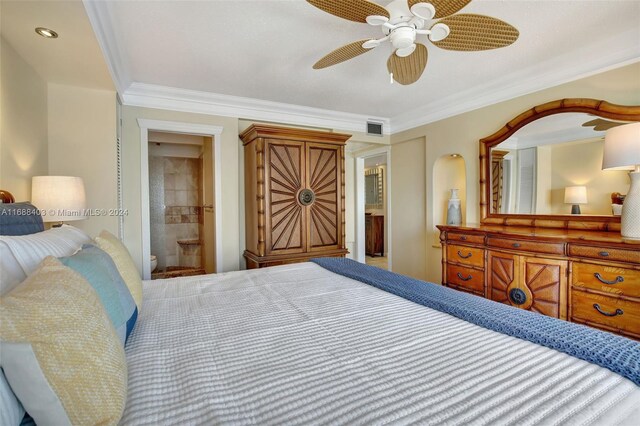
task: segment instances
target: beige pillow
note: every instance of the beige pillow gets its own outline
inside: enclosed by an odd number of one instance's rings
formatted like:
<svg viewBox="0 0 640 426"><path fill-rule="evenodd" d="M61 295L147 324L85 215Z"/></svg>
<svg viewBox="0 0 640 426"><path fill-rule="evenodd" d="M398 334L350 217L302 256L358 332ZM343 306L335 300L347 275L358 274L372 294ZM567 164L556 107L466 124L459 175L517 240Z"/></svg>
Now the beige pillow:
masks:
<svg viewBox="0 0 640 426"><path fill-rule="evenodd" d="M114 328L101 303L96 292L82 276L61 264L56 258L50 256L45 258L39 267L24 281L0 299L0 364L12 389L26 410L34 419L37 424L117 424L125 407L127 392L127 368L124 350Z"/></svg>
<svg viewBox="0 0 640 426"><path fill-rule="evenodd" d="M107 231L103 231L94 239L99 248L108 253L113 260L119 272L126 284L138 308L139 313L141 311L142 295L142 283L140 275L127 249L117 237Z"/></svg>

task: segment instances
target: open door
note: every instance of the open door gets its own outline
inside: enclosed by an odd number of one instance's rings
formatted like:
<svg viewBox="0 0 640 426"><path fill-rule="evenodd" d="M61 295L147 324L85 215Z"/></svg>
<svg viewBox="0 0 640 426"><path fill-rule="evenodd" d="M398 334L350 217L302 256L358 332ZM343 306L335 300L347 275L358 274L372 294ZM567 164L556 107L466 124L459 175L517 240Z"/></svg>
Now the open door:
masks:
<svg viewBox="0 0 640 426"><path fill-rule="evenodd" d="M207 274L216 272L216 251L215 206L214 157L213 137L204 137L202 155L202 196L202 218L203 222L201 235L202 243L202 264Z"/></svg>

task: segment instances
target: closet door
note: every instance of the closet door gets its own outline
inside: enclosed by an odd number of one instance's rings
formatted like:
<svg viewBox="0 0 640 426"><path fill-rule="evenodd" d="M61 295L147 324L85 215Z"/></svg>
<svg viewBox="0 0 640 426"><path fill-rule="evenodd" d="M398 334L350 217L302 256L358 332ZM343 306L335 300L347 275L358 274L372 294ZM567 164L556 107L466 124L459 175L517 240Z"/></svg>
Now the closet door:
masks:
<svg viewBox="0 0 640 426"><path fill-rule="evenodd" d="M307 206L308 214L308 229L307 234L309 251L317 251L342 248L343 219L342 180L342 147L336 145L307 142L307 187L313 194L314 200Z"/></svg>
<svg viewBox="0 0 640 426"><path fill-rule="evenodd" d="M298 196L305 182L305 146L304 142L266 139L265 200L266 254L283 254L304 252L306 248L306 209L299 203Z"/></svg>

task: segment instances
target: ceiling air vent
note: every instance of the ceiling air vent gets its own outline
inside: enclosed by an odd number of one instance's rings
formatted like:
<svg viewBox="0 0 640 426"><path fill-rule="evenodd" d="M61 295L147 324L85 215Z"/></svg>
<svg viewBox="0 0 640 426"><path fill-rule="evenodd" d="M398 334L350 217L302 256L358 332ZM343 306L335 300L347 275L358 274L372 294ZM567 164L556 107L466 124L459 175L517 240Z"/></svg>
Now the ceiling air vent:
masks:
<svg viewBox="0 0 640 426"><path fill-rule="evenodd" d="M369 135L378 136L382 136L383 134L383 123L379 122L369 121L367 121L367 134Z"/></svg>

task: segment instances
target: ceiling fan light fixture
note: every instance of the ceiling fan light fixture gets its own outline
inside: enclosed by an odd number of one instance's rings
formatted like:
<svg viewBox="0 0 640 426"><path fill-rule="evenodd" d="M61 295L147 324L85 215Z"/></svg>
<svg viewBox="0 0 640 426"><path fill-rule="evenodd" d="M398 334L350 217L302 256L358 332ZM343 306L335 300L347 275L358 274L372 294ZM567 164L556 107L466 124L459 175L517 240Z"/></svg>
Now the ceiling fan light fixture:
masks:
<svg viewBox="0 0 640 426"><path fill-rule="evenodd" d="M450 32L450 27L445 24L441 23L437 23L431 28L431 32L429 35L429 39L433 42L437 42L443 40L449 36Z"/></svg>
<svg viewBox="0 0 640 426"><path fill-rule="evenodd" d="M434 6L430 3L425 2L421 2L413 5L410 10L416 16L424 20L432 20L435 15L436 11Z"/></svg>
<svg viewBox="0 0 640 426"><path fill-rule="evenodd" d="M393 45L396 49L404 49L410 47L415 41L416 34L415 29L411 27L406 26L397 28L390 34L391 41Z"/></svg>
<svg viewBox="0 0 640 426"><path fill-rule="evenodd" d="M375 26L379 26L383 25L389 21L389 18L385 16L377 15L371 15L366 18L366 22L370 25Z"/></svg>
<svg viewBox="0 0 640 426"><path fill-rule="evenodd" d="M399 57L407 57L414 53L417 47L415 43L408 47L399 49L397 49L395 53Z"/></svg>

